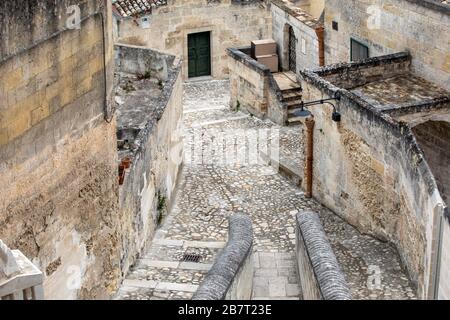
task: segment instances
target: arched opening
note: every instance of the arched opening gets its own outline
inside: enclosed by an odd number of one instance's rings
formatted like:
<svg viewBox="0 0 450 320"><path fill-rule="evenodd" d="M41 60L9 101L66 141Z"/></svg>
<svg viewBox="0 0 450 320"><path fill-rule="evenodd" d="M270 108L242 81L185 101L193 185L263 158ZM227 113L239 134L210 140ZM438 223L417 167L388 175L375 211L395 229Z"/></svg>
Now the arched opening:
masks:
<svg viewBox="0 0 450 320"><path fill-rule="evenodd" d="M292 71L296 74L297 66L297 39L294 30L292 26L287 23L284 28L283 51L282 67L283 71Z"/></svg>
<svg viewBox="0 0 450 320"><path fill-rule="evenodd" d="M450 122L442 121L428 121L415 126L412 130L424 154L424 156L436 180L438 188L443 199L447 206L450 201L450 168L448 164L450 163Z"/></svg>
<svg viewBox="0 0 450 320"><path fill-rule="evenodd" d="M419 124L412 128L415 137L433 174L442 198L447 206L450 201L450 169L448 165L450 162L450 122L442 121L431 121L431 120ZM439 205L434 208L432 219L431 242L431 247L429 263L428 289L425 293L427 299L435 299L438 297L440 269L442 244L443 224L443 219L444 209L443 205Z"/></svg>

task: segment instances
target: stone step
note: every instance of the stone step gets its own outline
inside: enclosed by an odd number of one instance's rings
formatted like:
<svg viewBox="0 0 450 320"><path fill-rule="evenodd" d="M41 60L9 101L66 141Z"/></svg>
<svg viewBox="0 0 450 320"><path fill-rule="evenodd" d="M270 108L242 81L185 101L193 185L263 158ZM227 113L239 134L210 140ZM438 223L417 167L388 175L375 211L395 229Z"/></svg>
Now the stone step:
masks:
<svg viewBox="0 0 450 320"><path fill-rule="evenodd" d="M300 95L302 91L301 87L294 87L296 88L291 88L283 90L281 90L281 92L283 96L293 94L299 94L300 92Z"/></svg>
<svg viewBox="0 0 450 320"><path fill-rule="evenodd" d="M287 102L288 101L297 100L301 99L302 95L302 91L300 90L298 91L297 91L285 93L284 92L282 93L283 101Z"/></svg>
<svg viewBox="0 0 450 320"><path fill-rule="evenodd" d="M137 261L136 266L143 266L155 268L160 268L183 269L188 270L209 271L211 268L213 264L205 263L187 262L171 261L153 260L144 258Z"/></svg>
<svg viewBox="0 0 450 320"><path fill-rule="evenodd" d="M300 106L300 104L302 100L300 99L298 100L293 100L286 103L288 110L294 110L299 108Z"/></svg>
<svg viewBox="0 0 450 320"><path fill-rule="evenodd" d="M303 117L289 117L288 119L288 123L289 127L291 125L295 125L302 124L304 119Z"/></svg>

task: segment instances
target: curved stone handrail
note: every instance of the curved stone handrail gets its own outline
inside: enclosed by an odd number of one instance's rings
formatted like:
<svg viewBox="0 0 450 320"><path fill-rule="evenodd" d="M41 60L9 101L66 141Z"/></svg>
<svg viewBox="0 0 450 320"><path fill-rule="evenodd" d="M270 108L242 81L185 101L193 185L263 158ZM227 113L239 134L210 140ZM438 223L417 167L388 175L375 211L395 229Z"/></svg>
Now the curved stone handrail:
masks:
<svg viewBox="0 0 450 320"><path fill-rule="evenodd" d="M307 257L309 258L321 295L324 300L348 300L352 299L351 293L344 275L341 269L325 233L317 213L308 211L304 211L297 214L297 226L300 233L298 236L302 238L307 252Z"/></svg>
<svg viewBox="0 0 450 320"><path fill-rule="evenodd" d="M253 241L253 232L251 219L247 215L239 214L235 214L229 217L229 239L227 244L217 257L211 269L191 300L224 300L226 297L230 288L238 275L243 268L246 261L251 253Z"/></svg>

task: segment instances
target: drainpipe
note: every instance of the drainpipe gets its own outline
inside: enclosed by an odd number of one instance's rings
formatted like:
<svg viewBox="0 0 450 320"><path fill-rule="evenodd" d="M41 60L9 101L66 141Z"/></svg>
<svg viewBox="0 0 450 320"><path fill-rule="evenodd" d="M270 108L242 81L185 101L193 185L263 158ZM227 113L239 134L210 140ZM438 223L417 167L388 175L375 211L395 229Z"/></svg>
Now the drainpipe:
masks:
<svg viewBox="0 0 450 320"><path fill-rule="evenodd" d="M325 64L325 57L324 38L324 27L322 26L317 28L316 27L315 31L318 38L319 57L319 66L324 66Z"/></svg>
<svg viewBox="0 0 450 320"><path fill-rule="evenodd" d="M313 174L313 144L314 130L315 120L310 118L305 119L306 131L306 158L304 170L305 184L305 198L312 198Z"/></svg>

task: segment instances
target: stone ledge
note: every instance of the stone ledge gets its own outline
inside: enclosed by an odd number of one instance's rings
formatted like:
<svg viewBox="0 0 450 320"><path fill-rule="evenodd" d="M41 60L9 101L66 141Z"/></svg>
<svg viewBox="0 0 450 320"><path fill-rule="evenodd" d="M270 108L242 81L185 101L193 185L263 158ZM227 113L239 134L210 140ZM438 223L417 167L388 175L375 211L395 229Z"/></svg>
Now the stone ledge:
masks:
<svg viewBox="0 0 450 320"><path fill-rule="evenodd" d="M382 65L402 62L406 62L411 60L411 55L407 52L399 52L396 53L380 56L368 58L360 61L339 63L328 65L324 67L318 68L311 71L321 76L326 76L331 74L340 73L347 69L351 70L358 69L362 67L368 68L377 66Z"/></svg>
<svg viewBox="0 0 450 320"><path fill-rule="evenodd" d="M408 2L434 10L447 14L450 14L450 6L445 4L440 0L405 0Z"/></svg>
<svg viewBox="0 0 450 320"><path fill-rule="evenodd" d="M252 58L247 54L246 55L245 51L250 51L250 47L241 47L237 48L228 48L227 51L228 55L234 59L242 63L246 66L260 74L266 76L270 74L270 69L265 66Z"/></svg>
<svg viewBox="0 0 450 320"><path fill-rule="evenodd" d="M242 214L235 214L229 217L229 239L227 245L218 255L212 267L192 299L195 300L224 300L235 279L240 272L251 253L253 241L253 232L251 218Z"/></svg>
<svg viewBox="0 0 450 320"><path fill-rule="evenodd" d="M325 233L317 213L309 211L303 211L298 213L296 217L297 225L297 242L301 241L304 245L307 259L310 259L306 263L311 267L316 281L311 281L316 283L322 299L327 300L348 300L352 299L349 287ZM299 273L301 278L303 273ZM302 283L306 279L301 279Z"/></svg>

